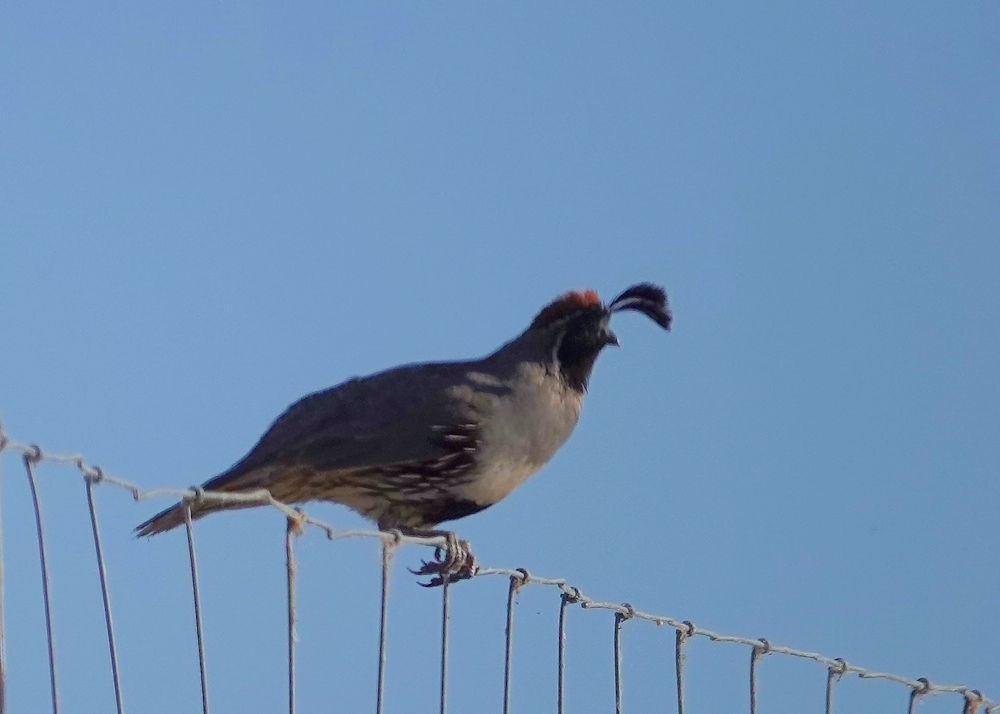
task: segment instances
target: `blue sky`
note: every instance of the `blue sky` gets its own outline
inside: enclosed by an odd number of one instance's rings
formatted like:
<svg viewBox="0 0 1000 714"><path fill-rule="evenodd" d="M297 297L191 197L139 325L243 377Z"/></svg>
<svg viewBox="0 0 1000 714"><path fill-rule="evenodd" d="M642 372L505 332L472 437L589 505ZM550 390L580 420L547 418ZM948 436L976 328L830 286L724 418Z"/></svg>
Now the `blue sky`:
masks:
<svg viewBox="0 0 1000 714"><path fill-rule="evenodd" d="M699 4L635 3L461 4L303 3L290 7L218 2L163 5L8 3L0 21L0 290L4 327L0 414L9 433L56 451L80 451L109 471L149 487L197 484L235 462L286 405L307 392L402 362L483 355L521 330L544 303L569 288L594 287L607 298L640 279L664 284L675 308L675 330L667 336L636 315L616 318L623 348L601 356L579 429L545 470L500 505L454 525L486 563L568 578L590 595L916 677L974 685L1000 697L997 542L1000 322L1000 91L997 84L999 11L994 3ZM213 711L277 711L284 705L283 522L262 511L219 515L198 524ZM137 542L129 529L163 506L100 490L129 711L195 711L199 703L183 533ZM315 532L300 542L300 711L372 709L379 570L373 542L327 543ZM82 487L72 471L44 466L39 473L51 537L62 694L68 710L103 712L113 707ZM3 495L10 710L44 710L48 685L29 499L17 461L5 454ZM454 588L452 711L499 710L505 582L485 579ZM418 588L404 569L425 554L403 549L394 581L387 711L434 710L438 595ZM552 711L556 594L530 588L521 593L515 661L515 710ZM570 711L605 711L612 705L609 614L572 611L568 684ZM629 622L624 638L627 711L669 710L672 632ZM746 705L746 651L698 641L690 653L689 703L704 712ZM774 712L822 711L823 669L774 659L762 664L761 700ZM855 712L904 711L906 689L853 679L841 683L837 702ZM318 505L310 511L344 528L364 523L341 507ZM920 711L954 711L954 702L927 701Z"/></svg>

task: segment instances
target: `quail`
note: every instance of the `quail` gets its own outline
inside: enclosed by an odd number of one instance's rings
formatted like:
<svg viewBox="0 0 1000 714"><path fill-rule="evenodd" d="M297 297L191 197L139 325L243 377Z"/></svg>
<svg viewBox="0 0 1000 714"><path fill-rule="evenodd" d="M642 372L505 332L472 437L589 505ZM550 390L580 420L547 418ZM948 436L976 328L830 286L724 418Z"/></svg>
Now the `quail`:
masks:
<svg viewBox="0 0 1000 714"><path fill-rule="evenodd" d="M605 306L595 291L568 292L544 307L522 333L486 357L472 360L405 365L349 381L304 397L289 407L238 463L202 485L204 491L245 492L266 488L275 499L291 504L320 499L344 504L375 522L380 529L419 535L448 535L449 548L417 572L436 576L430 584L439 584L444 574L466 578L475 566L467 545L449 532L433 530L441 523L468 516L499 502L544 465L565 442L577 424L595 360L605 346L619 344L608 324L613 313L632 309L646 315L664 329L670 330L671 314L664 289L646 282L630 287ZM136 527L140 537L160 533L185 523L184 505L176 504ZM197 500L188 505L194 519L215 511L248 505Z"/></svg>

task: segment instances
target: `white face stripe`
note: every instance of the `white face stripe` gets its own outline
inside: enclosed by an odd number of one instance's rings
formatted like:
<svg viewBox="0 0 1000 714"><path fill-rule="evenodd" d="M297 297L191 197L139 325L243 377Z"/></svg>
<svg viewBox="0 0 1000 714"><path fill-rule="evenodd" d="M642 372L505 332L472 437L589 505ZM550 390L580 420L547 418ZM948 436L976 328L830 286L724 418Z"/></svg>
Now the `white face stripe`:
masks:
<svg viewBox="0 0 1000 714"><path fill-rule="evenodd" d="M561 366L558 357L558 353L566 333L566 324L560 326L560 329L556 337L551 356L552 362L558 370Z"/></svg>
<svg viewBox="0 0 1000 714"><path fill-rule="evenodd" d="M581 312L574 312L551 322L545 329L550 331L557 330L551 354L552 363L558 368L562 368L558 357L558 353L565 336L570 323L580 316ZM610 315L607 308L602 308L605 313L603 318L605 326ZM641 299L629 298L626 303L635 300L639 302L645 302Z"/></svg>

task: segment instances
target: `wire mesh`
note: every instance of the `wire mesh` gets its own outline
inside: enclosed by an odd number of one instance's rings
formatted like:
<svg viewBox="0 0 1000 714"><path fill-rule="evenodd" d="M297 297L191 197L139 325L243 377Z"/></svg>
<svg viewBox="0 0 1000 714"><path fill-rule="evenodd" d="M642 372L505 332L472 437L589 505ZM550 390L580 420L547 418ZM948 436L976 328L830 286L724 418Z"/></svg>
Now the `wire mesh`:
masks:
<svg viewBox="0 0 1000 714"><path fill-rule="evenodd" d="M124 714L127 689L122 681L116 644L109 582L94 496L94 487L101 486L127 490L136 501L170 496L183 502L197 644L202 711L209 713L209 695L203 619L191 505L199 502L254 504L276 508L289 520L284 540L287 577L287 609L288 709L291 714L296 712L296 606L295 599L297 571L293 541L308 528L318 529L331 541L349 538L370 538L382 543L382 594L376 686L376 711L384 711L384 687L389 654L388 627L392 556L399 545L448 548L446 537L424 537L372 530L342 530L311 516L301 509L274 499L266 490L242 494L209 492L198 489L144 489L131 482L107 475L101 468L88 464L81 455L50 454L38 446L9 439L0 424L0 450L19 454L30 484L34 509L45 618L52 711L58 714L59 702L54 624L51 609L51 580L47 562L41 504L35 466L42 462L75 466L84 479L103 605L115 699L119 714ZM749 653L749 707L752 714L757 711L758 668L765 655L795 658L813 662L826 669L825 712L832 714L835 684L850 674L862 680L882 680L908 688L908 712L912 714L920 700L933 695L958 697L964 714L1000 712L1000 703L984 695L980 690L864 668L841 658L775 644L764 638L756 639L716 632L683 620L639 610L629 604L595 600L562 579L534 576L525 569L479 568L474 578L505 577L507 582L502 711L509 713L512 705L515 616L517 593L526 586L544 586L559 593L556 699L559 713L565 710L568 610L575 606L585 610L605 610L614 613L614 626L611 640L615 711L623 712L624 699L622 630L626 621L643 621L674 629L674 666L676 678L676 706L678 714L685 713L686 643L697 636L715 643L746 647ZM450 592L454 585L446 579L442 586L440 672L440 711L445 714L447 702ZM2 524L0 520L0 714L6 712L7 675Z"/></svg>

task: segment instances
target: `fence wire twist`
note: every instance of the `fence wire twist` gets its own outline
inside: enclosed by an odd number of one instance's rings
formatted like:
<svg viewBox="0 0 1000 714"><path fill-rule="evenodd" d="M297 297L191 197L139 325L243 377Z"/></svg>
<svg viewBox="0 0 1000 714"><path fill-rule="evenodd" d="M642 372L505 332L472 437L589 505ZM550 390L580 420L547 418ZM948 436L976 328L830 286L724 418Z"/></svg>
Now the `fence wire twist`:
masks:
<svg viewBox="0 0 1000 714"><path fill-rule="evenodd" d="M213 492L200 489L144 489L131 482L107 475L101 468L87 463L81 455L49 454L36 445L10 440L0 423L0 451L19 452L28 478L34 507L46 627L52 712L58 714L59 702L50 585L45 546L44 525L35 471L38 462L71 464L81 472L85 482L104 611L112 678L118 714L125 710L113 621L108 575L92 487L103 484L129 492L136 501L165 497L178 498L184 505L203 713L209 713L209 692L194 531L190 507L197 503L222 503L271 506L286 516L285 542L287 585L288 711L296 712L295 672L296 618L295 602L297 571L293 542L309 527L321 530L328 539L372 538L382 543L382 580L376 696L376 714L384 710L384 687L388 661L388 602L394 549L406 543L436 548L447 548L446 538L409 536L401 533L359 529L340 530L298 508L277 500L266 489L242 494ZM534 576L525 569L480 568L474 577L508 577L503 682L503 712L511 711L515 615L518 591L527 586L545 586L559 591L557 643L557 712L565 711L566 632L569 608L576 605L585 610L606 610L613 613L612 652L615 712L623 712L623 632L626 621L644 621L673 628L677 713L685 713L685 644L694 637L743 646L749 649L749 706L751 714L757 711L757 672L765 655L792 657L812 661L826 668L825 713L832 714L835 685L849 674L865 680L885 680L909 688L906 712L913 714L920 699L934 695L951 695L959 698L963 714L990 714L1000 711L1000 703L967 686L935 683L926 678L915 679L893 673L876 671L818 653L773 644L764 638L755 639L715 632L688 621L638 610L628 603L604 602L589 597L563 579ZM450 585L446 577L441 590L440 713L447 711ZM6 657L2 533L0 521L0 714L6 713Z"/></svg>

